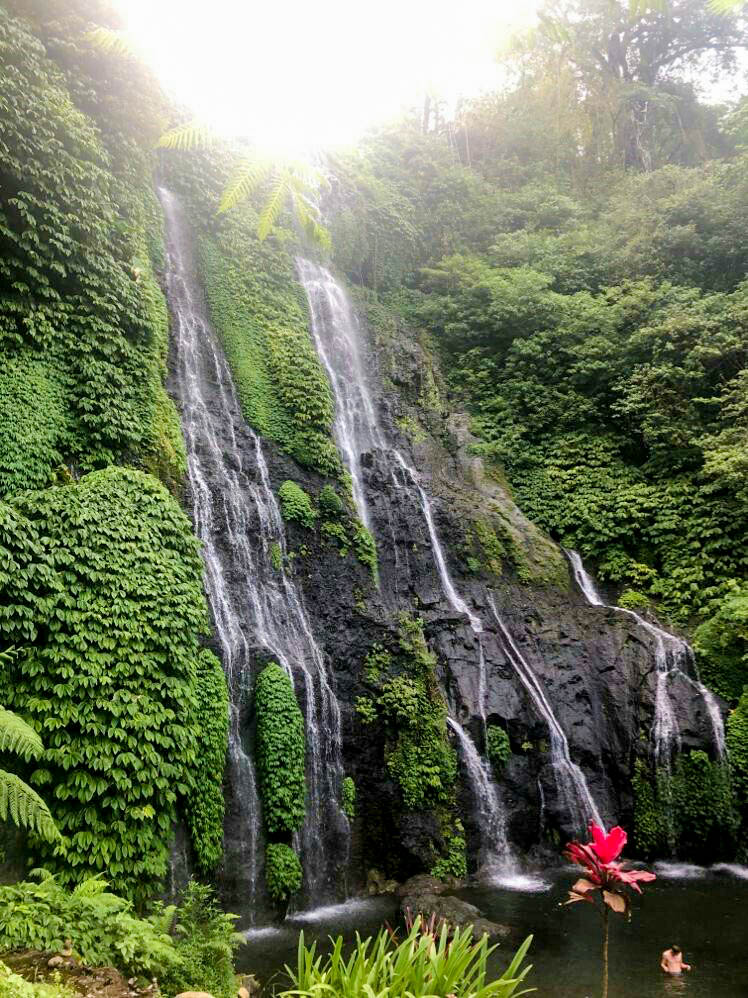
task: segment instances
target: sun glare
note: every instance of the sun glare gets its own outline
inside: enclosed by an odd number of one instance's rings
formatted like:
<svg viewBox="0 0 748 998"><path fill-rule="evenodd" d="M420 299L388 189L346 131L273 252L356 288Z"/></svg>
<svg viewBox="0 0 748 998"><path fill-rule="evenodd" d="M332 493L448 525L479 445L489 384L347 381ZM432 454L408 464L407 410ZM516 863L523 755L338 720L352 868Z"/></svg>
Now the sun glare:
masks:
<svg viewBox="0 0 748 998"><path fill-rule="evenodd" d="M536 2L517 4L507 0L464 0L459 5L441 0L381 0L376 4L352 0L320 0L316 3L281 0L258 3L235 0L118 0L130 35L171 95L202 121L226 135L246 137L267 151L291 154L349 144L370 128L421 102L428 89L451 101L497 85L495 54L513 28L530 22Z"/></svg>

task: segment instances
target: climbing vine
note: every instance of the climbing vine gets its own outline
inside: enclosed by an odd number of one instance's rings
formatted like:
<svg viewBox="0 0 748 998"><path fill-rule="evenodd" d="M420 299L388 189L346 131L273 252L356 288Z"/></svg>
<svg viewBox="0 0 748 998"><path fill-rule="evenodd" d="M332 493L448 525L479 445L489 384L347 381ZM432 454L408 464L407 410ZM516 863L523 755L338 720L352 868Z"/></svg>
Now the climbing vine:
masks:
<svg viewBox="0 0 748 998"><path fill-rule="evenodd" d="M203 872L212 872L221 859L223 847L223 822L225 805L222 782L228 742L229 702L226 680L221 663L209 649L200 649L197 660L196 697L196 751L195 764L190 773L188 820L193 845L198 865Z"/></svg>
<svg viewBox="0 0 748 998"><path fill-rule="evenodd" d="M180 798L196 809L197 851L220 837L220 817L213 803L220 790L222 767L198 770L200 777L190 793L201 729L214 723L198 713L198 636L207 624L201 585L201 564L188 519L161 485L148 475L132 470L112 468L87 475L78 484L19 494L0 507L0 644L17 646L21 652L0 677L2 703L23 715L44 737L48 752L29 776L48 802L68 847L64 859L39 841L33 845L36 861L55 870L64 884L98 871L119 891L134 897L145 896L166 873L169 843Z"/></svg>
<svg viewBox="0 0 748 998"><path fill-rule="evenodd" d="M268 892L273 900L280 903L284 902L302 886L302 868L298 857L290 846L283 843L270 843L266 849L266 856L265 875Z"/></svg>

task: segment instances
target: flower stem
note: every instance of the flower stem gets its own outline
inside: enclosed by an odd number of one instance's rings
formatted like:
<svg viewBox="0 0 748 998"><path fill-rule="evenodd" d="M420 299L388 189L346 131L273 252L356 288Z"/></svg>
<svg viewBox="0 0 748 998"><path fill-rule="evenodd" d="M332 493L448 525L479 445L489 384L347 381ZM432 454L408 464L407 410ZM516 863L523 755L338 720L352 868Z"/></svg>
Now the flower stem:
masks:
<svg viewBox="0 0 748 998"><path fill-rule="evenodd" d="M608 906L604 904L603 907L603 975L602 998L608 998L608 951L609 929L609 911Z"/></svg>

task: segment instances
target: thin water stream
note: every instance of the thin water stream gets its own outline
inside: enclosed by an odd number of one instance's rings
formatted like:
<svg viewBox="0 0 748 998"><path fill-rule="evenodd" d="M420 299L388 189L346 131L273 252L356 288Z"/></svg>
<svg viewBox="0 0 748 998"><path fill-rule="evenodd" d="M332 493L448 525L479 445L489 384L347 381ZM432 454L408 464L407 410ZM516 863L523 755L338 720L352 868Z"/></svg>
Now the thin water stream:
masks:
<svg viewBox="0 0 748 998"><path fill-rule="evenodd" d="M675 709L670 698L669 687L671 680L677 677L691 685L701 698L710 722L715 749L719 758L725 756L725 736L723 719L714 695L696 678L689 674L694 667L694 658L692 650L686 641L658 627L631 610L617 606L610 607L602 598L592 578L586 570L579 553L573 550L566 550L576 582L589 604L595 606L608 607L635 620L638 626L648 633L653 640L656 671L655 714L652 735L657 763L665 768L669 767L673 754L680 750L680 732Z"/></svg>

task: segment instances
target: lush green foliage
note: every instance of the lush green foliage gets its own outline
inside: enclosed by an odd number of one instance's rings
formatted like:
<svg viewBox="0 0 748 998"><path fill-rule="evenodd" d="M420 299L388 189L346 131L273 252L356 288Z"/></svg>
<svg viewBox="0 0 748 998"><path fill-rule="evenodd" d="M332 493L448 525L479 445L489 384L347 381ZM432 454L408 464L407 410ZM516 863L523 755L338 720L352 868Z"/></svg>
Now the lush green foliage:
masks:
<svg viewBox="0 0 748 998"><path fill-rule="evenodd" d="M191 880L184 891L175 915L172 908L158 910L152 921L173 921L170 928L177 959L159 979L160 991L168 998L184 991L205 991L217 998L235 998L237 988L233 957L244 939L233 927L237 916L223 912L215 902L211 888Z"/></svg>
<svg viewBox="0 0 748 998"><path fill-rule="evenodd" d="M134 916L130 902L107 891L107 882L97 877L85 879L72 891L62 886L57 878L41 870L41 879L0 887L0 946L1 950L30 949L56 953L64 948L66 939L72 939L73 948L85 962L92 966L112 965L132 973L160 977L178 963L178 957L168 932L168 926Z"/></svg>
<svg viewBox="0 0 748 998"><path fill-rule="evenodd" d="M0 141L4 150L0 202L0 294L2 321L0 328L0 494L50 483L59 464L72 462L85 470L121 460L163 470L165 480L177 480L183 467L183 450L173 407L163 389L166 330L164 299L152 275L148 241L158 238L148 157L118 117L139 84L137 72L128 83L95 60L83 67L75 39L50 37L49 32L63 32L67 11L37 11L31 1L10 4L39 18L46 49L24 24L0 9L0 77L6 100L0 112ZM94 96L103 76L110 91L104 103ZM109 127L99 132L97 116L107 117ZM65 75L71 63L76 66L75 81ZM62 69L49 58L50 52L61 61Z"/></svg>
<svg viewBox="0 0 748 998"><path fill-rule="evenodd" d="M473 942L471 927L456 930L450 936L450 928L444 924L436 938L424 930L418 918L407 936L399 944L390 930L383 929L376 938L358 939L352 953L346 958L343 936L336 939L331 953L326 957L316 954L316 943L307 948L301 933L296 968L286 968L294 989L281 992L281 998L326 994L334 998L357 998L364 994L387 998L406 995L416 998L446 998L450 995L470 995L474 998L501 998L528 993L519 989L531 968L522 965L532 940L528 938L519 949L499 979L487 981L487 960L496 947L489 947L486 935L478 942Z"/></svg>
<svg viewBox="0 0 748 998"><path fill-rule="evenodd" d="M59 842L60 834L46 804L37 793L15 774L0 769L0 819L30 830L49 842ZM0 752L20 755L23 760L37 760L43 756L43 746L38 733L16 714L0 706ZM7 651L0 654L0 663L12 661L14 655Z"/></svg>
<svg viewBox="0 0 748 998"><path fill-rule="evenodd" d="M721 129L717 109L700 104L687 75L708 57L723 71L746 40L746 21L709 13L705 0L674 0L661 8L631 13L624 1L572 0L545 4L539 25L505 52L506 88L464 105L454 121L442 121L438 102L427 101L423 117L381 130L365 142L360 154L335 161L339 183L330 199L336 262L420 337L427 334L439 346L453 396L470 410L481 455L503 465L521 510L560 542L593 560L600 575L621 587L627 606L653 605L685 627L712 620L700 633L703 675L734 702L746 678L740 595L748 564L747 412L748 310L748 252L740 234L748 224L748 163L744 107L730 113ZM529 582L528 566L491 521L466 530L465 560L470 569L496 575L509 569Z"/></svg>
<svg viewBox="0 0 748 998"><path fill-rule="evenodd" d="M447 739L446 726L447 710L436 680L436 660L426 644L421 621L403 614L401 618L401 632L397 649L390 653L378 645L373 648L366 660L366 679L376 690L376 698L358 698L356 709L367 724L378 720L384 727L387 739L386 762L387 770L400 787L405 808L418 809L452 803L457 770L455 754ZM372 652L376 660L376 668L372 669Z"/></svg>
<svg viewBox="0 0 748 998"><path fill-rule="evenodd" d="M736 702L740 697L748 676L748 586L733 582L726 590L724 597L711 603L712 614L695 630L694 641L704 681L718 693L730 701Z"/></svg>
<svg viewBox="0 0 748 998"><path fill-rule="evenodd" d="M494 768L498 771L502 769L512 754L509 737L506 731L497 725L492 725L487 726L486 737L486 748L488 757Z"/></svg>
<svg viewBox="0 0 748 998"><path fill-rule="evenodd" d="M735 804L743 818L742 844L743 858L748 850L748 836L745 831L748 827L748 688L743 694L737 706L728 717L726 728L727 740Z"/></svg>
<svg viewBox="0 0 748 998"><path fill-rule="evenodd" d="M275 663L269 663L256 679L255 708L257 720L256 747L257 769L265 826L270 836L292 833L302 827L305 811L305 738L303 717L298 705L291 680L285 671Z"/></svg>
<svg viewBox="0 0 748 998"><path fill-rule="evenodd" d="M225 805L222 782L228 742L229 702L226 680L221 663L211 651L202 648L198 655L195 693L196 705L196 739L195 762L189 774L189 787L187 817L197 865L204 872L210 872L219 864L223 849L223 822Z"/></svg>
<svg viewBox="0 0 748 998"><path fill-rule="evenodd" d="M276 902L283 903L300 888L302 881L302 868L299 860L292 848L284 843L270 843L266 849L265 877L267 888L270 895Z"/></svg>
<svg viewBox="0 0 748 998"><path fill-rule="evenodd" d="M281 502L282 517L287 521L296 522L309 529L313 529L317 517L317 513L310 497L300 485L289 480L282 483L279 489L278 495Z"/></svg>
<svg viewBox="0 0 748 998"><path fill-rule="evenodd" d="M691 751L678 757L670 774L664 770L658 770L652 775L641 760L637 761L633 785L635 801L635 821L634 836L637 849L647 856L665 856L671 853L676 842L685 855L700 861L733 854L739 818L735 812L730 769L725 763L710 760L704 751Z"/></svg>
<svg viewBox="0 0 748 998"><path fill-rule="evenodd" d="M349 820L355 819L356 814L356 788L355 783L352 777L345 776L342 783L341 806L344 813Z"/></svg>
<svg viewBox="0 0 748 998"><path fill-rule="evenodd" d="M457 818L453 828L448 828L445 835L446 847L444 854L439 858L431 870L432 875L440 879L445 879L449 876L459 879L464 879L467 875L467 864L466 843L464 835L464 828L461 821Z"/></svg>
<svg viewBox="0 0 748 998"><path fill-rule="evenodd" d="M112 468L87 475L78 484L19 494L0 507L0 641L17 645L20 653L2 675L2 700L45 736L48 751L31 772L30 782L41 788L68 847L64 861L41 842L33 850L67 883L92 872L104 872L118 892L141 896L166 874L169 842L179 799L189 794L193 804L220 791L221 767L194 780L198 732L205 718L198 711L198 635L206 626L199 556L189 521L168 493L150 476L131 470ZM209 805L194 826L200 829L199 855L220 836L220 815Z"/></svg>

